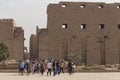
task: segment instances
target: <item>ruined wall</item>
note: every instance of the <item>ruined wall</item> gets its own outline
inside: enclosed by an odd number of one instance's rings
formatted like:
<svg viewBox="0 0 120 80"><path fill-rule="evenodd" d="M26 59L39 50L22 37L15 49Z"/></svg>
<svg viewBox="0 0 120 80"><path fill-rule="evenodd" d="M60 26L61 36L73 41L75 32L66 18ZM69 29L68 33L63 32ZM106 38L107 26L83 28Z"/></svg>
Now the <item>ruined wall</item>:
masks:
<svg viewBox="0 0 120 80"><path fill-rule="evenodd" d="M10 56L11 54L10 58L13 58L13 52L14 54L13 48L15 48L11 45L13 45L13 39L14 41L13 34L14 34L13 29L13 24L14 26L13 21L12 19L6 19L8 20L4 19L0 19L0 42L4 42L7 43L8 47L9 45L10 51Z"/></svg>
<svg viewBox="0 0 120 80"><path fill-rule="evenodd" d="M23 31L22 27L15 27L14 30L14 59L18 61L18 60L22 60L23 59L24 51L24 29ZM21 43L21 44L20 45L20 43ZM16 57L17 56L19 57Z"/></svg>
<svg viewBox="0 0 120 80"><path fill-rule="evenodd" d="M15 27L14 20L12 19L0 19L0 42L4 42L9 46L10 50L10 58L8 59L13 59L18 61L23 59L23 54L24 40L24 30L21 28Z"/></svg>
<svg viewBox="0 0 120 80"><path fill-rule="evenodd" d="M38 58L38 50L37 52L38 45L37 47L38 43L37 39L38 37L36 35L32 34L30 38L30 57L31 59L35 59Z"/></svg>
<svg viewBox="0 0 120 80"><path fill-rule="evenodd" d="M50 56L48 52L49 51L48 48L48 39L49 41L48 36L48 30L46 29L39 29L39 31L38 35L39 39L37 40L39 41L38 45L39 43L38 48L39 58L44 59L46 59Z"/></svg>

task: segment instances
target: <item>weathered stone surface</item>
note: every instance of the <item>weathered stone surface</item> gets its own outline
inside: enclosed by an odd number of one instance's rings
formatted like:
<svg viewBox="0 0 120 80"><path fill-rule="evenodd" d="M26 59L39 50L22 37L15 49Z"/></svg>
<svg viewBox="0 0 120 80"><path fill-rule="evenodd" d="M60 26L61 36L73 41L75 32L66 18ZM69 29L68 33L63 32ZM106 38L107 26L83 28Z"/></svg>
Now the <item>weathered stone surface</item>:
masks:
<svg viewBox="0 0 120 80"><path fill-rule="evenodd" d="M0 19L0 42L4 42L7 43L8 47L9 45L10 51L10 58L8 59L12 59L18 61L23 59L24 47L24 29L23 31L22 27L17 27L16 28L15 23L13 19Z"/></svg>

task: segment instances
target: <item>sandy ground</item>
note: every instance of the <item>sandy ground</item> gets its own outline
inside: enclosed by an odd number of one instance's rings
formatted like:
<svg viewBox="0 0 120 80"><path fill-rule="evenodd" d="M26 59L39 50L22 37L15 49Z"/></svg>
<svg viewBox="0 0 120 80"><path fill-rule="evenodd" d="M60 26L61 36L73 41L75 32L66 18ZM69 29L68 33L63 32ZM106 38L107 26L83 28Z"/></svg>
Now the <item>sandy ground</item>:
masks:
<svg viewBox="0 0 120 80"><path fill-rule="evenodd" d="M59 75L55 76L46 76L46 74L43 75L37 74L26 76L28 75L21 76L20 77L18 73L0 73L0 80L120 80L120 72L108 72L110 73L106 72L108 73L75 73L71 75L70 75L67 73L61 74L58 76Z"/></svg>

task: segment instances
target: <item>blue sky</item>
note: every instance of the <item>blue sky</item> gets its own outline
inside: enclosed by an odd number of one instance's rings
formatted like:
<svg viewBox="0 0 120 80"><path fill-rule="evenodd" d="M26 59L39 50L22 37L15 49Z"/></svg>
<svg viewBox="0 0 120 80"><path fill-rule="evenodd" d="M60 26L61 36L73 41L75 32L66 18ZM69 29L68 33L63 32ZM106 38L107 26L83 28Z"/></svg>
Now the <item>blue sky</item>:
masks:
<svg viewBox="0 0 120 80"><path fill-rule="evenodd" d="M120 4L120 0L0 0L0 18L10 18L14 19L15 22L17 26L22 26L25 32L25 36L26 40L25 42L25 46L29 47L29 38L32 32L33 33L35 34L36 29L36 25L38 25L40 29L41 28L46 28L47 24L47 13L46 15L47 5L50 3L57 3L61 1L65 1L80 2L104 2L108 3L119 2Z"/></svg>

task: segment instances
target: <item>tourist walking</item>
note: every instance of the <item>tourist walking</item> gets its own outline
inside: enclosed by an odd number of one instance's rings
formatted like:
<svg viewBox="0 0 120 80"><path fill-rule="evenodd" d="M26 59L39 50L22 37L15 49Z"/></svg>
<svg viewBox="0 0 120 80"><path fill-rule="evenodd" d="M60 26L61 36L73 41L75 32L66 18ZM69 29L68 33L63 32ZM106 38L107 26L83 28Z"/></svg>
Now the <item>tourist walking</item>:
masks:
<svg viewBox="0 0 120 80"><path fill-rule="evenodd" d="M40 72L42 76L45 70L45 66L43 62L41 60L40 65Z"/></svg>
<svg viewBox="0 0 120 80"><path fill-rule="evenodd" d="M26 60L25 67L27 74L28 75L29 75L31 71L30 70L30 64L29 60Z"/></svg>
<svg viewBox="0 0 120 80"><path fill-rule="evenodd" d="M39 65L38 61L35 61L34 73L38 73L39 71Z"/></svg>
<svg viewBox="0 0 120 80"><path fill-rule="evenodd" d="M70 60L69 59L68 66L68 72L71 76L72 72L73 68L72 70L72 64Z"/></svg>
<svg viewBox="0 0 120 80"><path fill-rule="evenodd" d="M62 60L60 64L60 72L64 73L64 61Z"/></svg>
<svg viewBox="0 0 120 80"><path fill-rule="evenodd" d="M52 65L53 69L53 76L55 76L57 71L56 70L57 66L56 68L56 62L54 60Z"/></svg>
<svg viewBox="0 0 120 80"><path fill-rule="evenodd" d="M60 72L60 65L59 61L56 61L56 69L57 67L56 74L58 74L59 76Z"/></svg>
<svg viewBox="0 0 120 80"><path fill-rule="evenodd" d="M24 72L25 66L25 64L23 60L19 62L19 66L20 74L22 77Z"/></svg>
<svg viewBox="0 0 120 80"><path fill-rule="evenodd" d="M36 62L32 61L31 68L32 76L34 74L35 68L35 63Z"/></svg>
<svg viewBox="0 0 120 80"><path fill-rule="evenodd" d="M48 68L47 75L48 76L49 72L51 77L52 68L52 64L50 59L47 64L47 70Z"/></svg>
<svg viewBox="0 0 120 80"><path fill-rule="evenodd" d="M40 64L37 60L37 73L39 73L40 69Z"/></svg>
<svg viewBox="0 0 120 80"><path fill-rule="evenodd" d="M72 63L72 71L74 74L76 66L75 63Z"/></svg>

